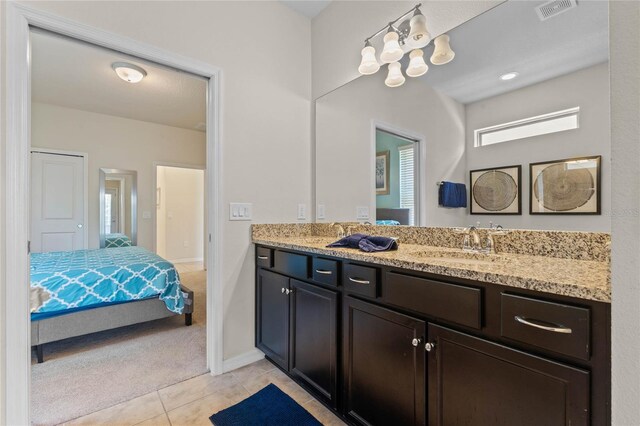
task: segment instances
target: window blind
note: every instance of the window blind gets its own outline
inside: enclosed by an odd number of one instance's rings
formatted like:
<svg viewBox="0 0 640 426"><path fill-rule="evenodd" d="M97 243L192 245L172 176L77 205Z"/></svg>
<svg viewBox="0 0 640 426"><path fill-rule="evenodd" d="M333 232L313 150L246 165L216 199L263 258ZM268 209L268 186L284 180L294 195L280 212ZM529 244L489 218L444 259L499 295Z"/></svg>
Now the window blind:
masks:
<svg viewBox="0 0 640 426"><path fill-rule="evenodd" d="M400 208L407 208L410 210L409 221L409 225L414 226L415 224L415 168L414 147L413 144L399 147L399 158L400 164L399 168L400 174L399 182L400 190Z"/></svg>

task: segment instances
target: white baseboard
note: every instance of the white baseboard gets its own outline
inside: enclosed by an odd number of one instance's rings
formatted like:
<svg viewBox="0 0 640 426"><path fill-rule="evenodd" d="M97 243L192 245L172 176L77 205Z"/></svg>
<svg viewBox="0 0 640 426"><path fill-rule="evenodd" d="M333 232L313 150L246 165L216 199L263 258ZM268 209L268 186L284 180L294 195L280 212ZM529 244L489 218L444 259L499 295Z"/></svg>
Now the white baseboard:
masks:
<svg viewBox="0 0 640 426"><path fill-rule="evenodd" d="M170 262L174 264L179 263L184 263L199 262L203 262L203 258L201 257L199 258L184 258L167 260Z"/></svg>
<svg viewBox="0 0 640 426"><path fill-rule="evenodd" d="M265 357L264 353L256 348L254 349L223 361L223 372L228 372L245 366L262 359Z"/></svg>

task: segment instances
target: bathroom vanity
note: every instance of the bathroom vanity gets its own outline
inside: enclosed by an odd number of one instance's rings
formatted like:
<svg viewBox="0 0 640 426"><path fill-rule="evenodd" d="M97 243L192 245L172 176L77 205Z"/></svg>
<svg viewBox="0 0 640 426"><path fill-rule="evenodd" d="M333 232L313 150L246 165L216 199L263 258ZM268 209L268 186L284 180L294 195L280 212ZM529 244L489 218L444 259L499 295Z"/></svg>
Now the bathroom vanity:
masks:
<svg viewBox="0 0 640 426"><path fill-rule="evenodd" d="M349 423L379 425L488 425L601 425L610 424L610 320L609 261L605 258L587 260L511 253L477 255L465 253L455 247L437 247L401 241L398 251L370 254L351 249L325 249L336 237L277 232L262 236L254 229L256 248L256 345L271 361Z"/></svg>

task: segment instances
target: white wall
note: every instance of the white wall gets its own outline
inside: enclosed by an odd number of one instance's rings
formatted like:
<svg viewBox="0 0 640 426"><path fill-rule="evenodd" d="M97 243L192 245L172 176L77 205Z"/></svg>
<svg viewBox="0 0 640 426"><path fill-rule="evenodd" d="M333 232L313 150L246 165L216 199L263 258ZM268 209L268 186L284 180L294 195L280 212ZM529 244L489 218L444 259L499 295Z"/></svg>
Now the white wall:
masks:
<svg viewBox="0 0 640 426"><path fill-rule="evenodd" d="M640 418L640 335L638 329L640 322L640 179L638 169L640 158L640 3L635 1L611 1L610 6L611 121L612 155L612 347L612 396L613 426L637 425Z"/></svg>
<svg viewBox="0 0 640 426"><path fill-rule="evenodd" d="M88 178L89 248L99 248L99 168L115 168L138 171L138 245L153 251L153 219L143 219L143 212L155 213L153 178L155 171L153 161L176 162L204 167L206 147L205 134L201 132L83 111L48 104L32 103L32 146L42 148L87 152L89 156Z"/></svg>
<svg viewBox="0 0 640 426"><path fill-rule="evenodd" d="M222 200L225 210L221 216L228 217L228 202L253 202L254 223L296 222L298 203L310 203L310 176L308 171L310 154L311 40L310 21L277 1L148 2L144 1L110 2L43 1L29 2L30 6L88 25L140 41L222 68ZM226 222L221 231L224 244L222 271L224 302L224 359L248 352L254 348L254 255L250 237L250 222Z"/></svg>
<svg viewBox="0 0 640 426"><path fill-rule="evenodd" d="M195 169L168 167L158 167L158 175L163 175L158 181L157 187L161 189L160 206L157 210L157 228L158 242L163 240L164 244L157 244L157 252L163 257L173 262L187 262L199 260L203 260L204 236L204 171Z"/></svg>
<svg viewBox="0 0 640 426"><path fill-rule="evenodd" d="M424 226L463 226L466 209L445 209L438 206L436 182L446 180L465 182L465 159L464 106L419 81L410 79L400 88L387 88L384 84L385 73L378 74L362 77L316 100L316 190L317 204L325 204L325 221L356 221L356 206L368 206L372 219L375 213L376 203L373 179L374 168L375 140L372 128L372 119L425 138L420 147L420 165L424 173L420 185L420 223Z"/></svg>
<svg viewBox="0 0 640 426"><path fill-rule="evenodd" d="M360 53L365 39L394 19L414 7L417 2L413 1L334 1L312 20L313 100L359 76L357 69L361 58ZM426 18L430 33L434 36L447 32L470 19L499 4L503 0L477 0L473 1L449 0L423 2L421 9Z"/></svg>
<svg viewBox="0 0 640 426"><path fill-rule="evenodd" d="M517 165L522 165L522 216L492 215L469 215L469 224L479 220L485 224L492 221L508 228L573 230L609 232L611 224L611 151L609 99L609 63L598 65L517 90L466 105L466 161L468 170ZM529 215L529 163L548 161L602 154L601 177L601 215L587 216ZM566 109L580 106L579 129L556 133L480 147L474 147L474 130L490 126Z"/></svg>

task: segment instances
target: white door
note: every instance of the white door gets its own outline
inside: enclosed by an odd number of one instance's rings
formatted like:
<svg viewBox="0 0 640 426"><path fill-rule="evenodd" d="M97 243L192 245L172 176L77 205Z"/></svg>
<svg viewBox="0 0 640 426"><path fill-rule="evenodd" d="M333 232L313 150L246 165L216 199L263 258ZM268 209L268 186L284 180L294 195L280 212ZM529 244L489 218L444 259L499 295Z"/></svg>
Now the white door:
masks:
<svg viewBox="0 0 640 426"><path fill-rule="evenodd" d="M84 227L84 193L84 157L36 152L31 152L31 252L67 251L85 249L86 245Z"/></svg>
<svg viewBox="0 0 640 426"><path fill-rule="evenodd" d="M119 189L117 188L106 188L105 191L105 234L120 233L119 218L120 205Z"/></svg>

